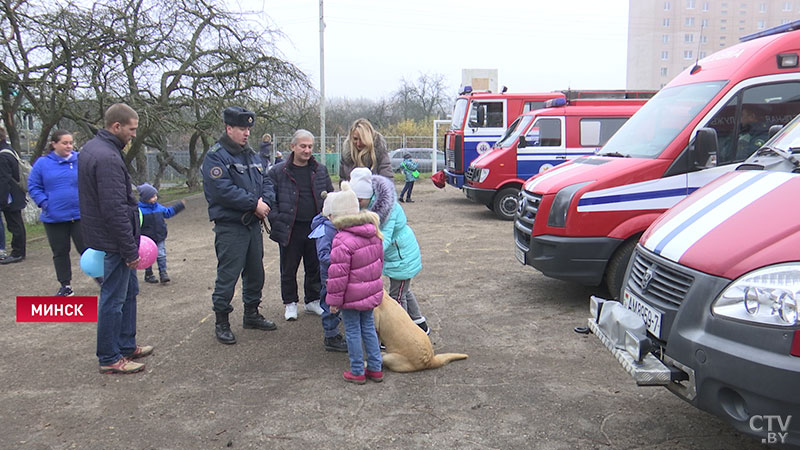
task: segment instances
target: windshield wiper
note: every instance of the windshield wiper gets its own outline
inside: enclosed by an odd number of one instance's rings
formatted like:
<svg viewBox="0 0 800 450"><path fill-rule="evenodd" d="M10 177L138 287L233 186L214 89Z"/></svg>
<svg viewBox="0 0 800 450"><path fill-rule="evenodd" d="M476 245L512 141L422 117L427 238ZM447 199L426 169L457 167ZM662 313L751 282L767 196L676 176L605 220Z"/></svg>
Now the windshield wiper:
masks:
<svg viewBox="0 0 800 450"><path fill-rule="evenodd" d="M618 152L610 152L608 153L601 153L597 155L600 156L617 157L624 158L628 158L631 156L629 155L622 154Z"/></svg>
<svg viewBox="0 0 800 450"><path fill-rule="evenodd" d="M759 155L763 154L769 151L777 155L782 157L793 164L796 168L800 166L800 162L793 154L796 150L800 152L800 147L790 147L788 151L776 147L768 146L762 146L758 151Z"/></svg>

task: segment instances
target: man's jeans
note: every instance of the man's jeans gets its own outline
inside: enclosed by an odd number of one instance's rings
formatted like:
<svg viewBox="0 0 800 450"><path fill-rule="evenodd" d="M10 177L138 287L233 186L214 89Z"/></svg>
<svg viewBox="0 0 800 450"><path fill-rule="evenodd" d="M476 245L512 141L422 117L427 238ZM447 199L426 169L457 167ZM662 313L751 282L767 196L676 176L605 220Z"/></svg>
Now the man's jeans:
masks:
<svg viewBox="0 0 800 450"><path fill-rule="evenodd" d="M136 327L138 282L135 271L127 266L120 254L107 252L104 261L104 280L101 287L98 311L97 334L97 355L100 365L109 365L115 363L124 355L132 354L136 348Z"/></svg>
<svg viewBox="0 0 800 450"><path fill-rule="evenodd" d="M345 325L345 337L347 344L350 363L350 372L354 375L360 375L364 374L364 350L366 353L367 369L371 371L382 371L382 358L380 350L380 346L374 324L373 310L361 311L353 309L341 309L341 315ZM362 340L364 348L362 351Z"/></svg>

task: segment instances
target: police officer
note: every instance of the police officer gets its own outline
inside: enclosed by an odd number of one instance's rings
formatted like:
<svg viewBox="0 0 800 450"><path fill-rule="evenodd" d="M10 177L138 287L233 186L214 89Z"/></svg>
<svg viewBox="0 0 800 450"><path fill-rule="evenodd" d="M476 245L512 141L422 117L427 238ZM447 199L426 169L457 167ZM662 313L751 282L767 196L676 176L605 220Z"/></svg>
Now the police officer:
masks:
<svg viewBox="0 0 800 450"><path fill-rule="evenodd" d="M204 192L208 205L209 219L214 222L215 250L218 259L216 283L212 296L213 309L216 315L215 335L218 341L224 344L236 344L236 339L231 330L228 317L232 310L231 303L236 283L241 273L242 279L242 294L244 305L243 328L273 330L277 328L273 322L265 319L258 311L264 282L263 251L261 225L275 200L273 186L260 157L247 143L255 118L255 113L236 106L224 109L225 132L207 153L202 166Z"/></svg>

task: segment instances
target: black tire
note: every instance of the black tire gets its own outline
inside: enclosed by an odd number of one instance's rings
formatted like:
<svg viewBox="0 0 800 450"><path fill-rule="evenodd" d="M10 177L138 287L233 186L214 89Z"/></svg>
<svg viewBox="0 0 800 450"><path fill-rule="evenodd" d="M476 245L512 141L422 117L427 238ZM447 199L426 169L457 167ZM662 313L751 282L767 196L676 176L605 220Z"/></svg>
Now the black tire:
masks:
<svg viewBox="0 0 800 450"><path fill-rule="evenodd" d="M514 219L517 210L519 189L517 188L509 187L501 190L496 194L493 201L492 210L499 219L509 221Z"/></svg>
<svg viewBox="0 0 800 450"><path fill-rule="evenodd" d="M627 240L618 248L609 261L606 272L606 285L612 298L616 300L620 298L621 289L623 288L624 276L634 249L638 241L638 235Z"/></svg>

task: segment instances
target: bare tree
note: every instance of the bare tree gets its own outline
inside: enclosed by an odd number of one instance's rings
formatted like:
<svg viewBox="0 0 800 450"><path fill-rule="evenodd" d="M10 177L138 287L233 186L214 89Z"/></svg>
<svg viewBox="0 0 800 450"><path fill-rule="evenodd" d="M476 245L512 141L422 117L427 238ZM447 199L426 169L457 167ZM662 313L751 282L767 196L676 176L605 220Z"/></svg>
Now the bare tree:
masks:
<svg viewBox="0 0 800 450"><path fill-rule="evenodd" d="M424 119L444 117L450 103L450 99L447 95L445 77L441 74L425 74L421 73L415 82L402 79L400 88L394 93L393 98L401 119L420 120Z"/></svg>

